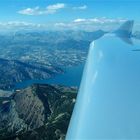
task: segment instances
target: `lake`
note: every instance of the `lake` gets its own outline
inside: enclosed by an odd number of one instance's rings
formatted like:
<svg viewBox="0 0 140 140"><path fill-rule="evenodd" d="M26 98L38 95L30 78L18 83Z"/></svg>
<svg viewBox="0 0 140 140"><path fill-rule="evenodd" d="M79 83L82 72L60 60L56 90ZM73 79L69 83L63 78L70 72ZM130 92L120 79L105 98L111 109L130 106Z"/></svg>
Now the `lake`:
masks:
<svg viewBox="0 0 140 140"><path fill-rule="evenodd" d="M46 84L56 84L68 86L75 86L79 87L80 85L81 80L84 67L85 63L83 63L81 64L76 66L70 67L64 69L65 72L62 74L58 74L51 78L44 80L30 80L19 83L17 83L15 88L18 89L24 88L29 86L35 83Z"/></svg>

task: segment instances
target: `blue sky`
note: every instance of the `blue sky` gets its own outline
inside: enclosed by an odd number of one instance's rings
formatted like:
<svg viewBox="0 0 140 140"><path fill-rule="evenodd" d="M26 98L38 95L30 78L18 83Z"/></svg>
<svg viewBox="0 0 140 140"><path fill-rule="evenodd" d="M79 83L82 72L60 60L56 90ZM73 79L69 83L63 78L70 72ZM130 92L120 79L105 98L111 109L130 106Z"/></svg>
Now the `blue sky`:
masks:
<svg viewBox="0 0 140 140"><path fill-rule="evenodd" d="M48 24L62 23L70 23L76 20L77 19L82 19L79 23L82 21L82 25L86 20L93 19L102 19L102 23L103 22L103 18L110 19L134 19L139 22L140 18L139 13L140 5L140 1L136 0L84 0L34 0L1 0L0 7L0 22L4 23L9 22L23 22L37 24Z"/></svg>

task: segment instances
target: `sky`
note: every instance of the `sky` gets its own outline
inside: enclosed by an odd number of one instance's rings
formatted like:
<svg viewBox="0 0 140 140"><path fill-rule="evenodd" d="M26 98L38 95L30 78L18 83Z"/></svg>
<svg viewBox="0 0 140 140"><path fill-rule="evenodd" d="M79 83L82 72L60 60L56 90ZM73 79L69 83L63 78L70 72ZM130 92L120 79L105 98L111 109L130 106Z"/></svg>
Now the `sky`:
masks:
<svg viewBox="0 0 140 140"><path fill-rule="evenodd" d="M61 28L59 29L71 28L75 29L80 28L87 28L87 30L97 28L96 25L111 24L109 23L117 24L123 22L124 20L133 19L138 23L140 19L139 13L140 5L140 1L136 0L58 0L5 0L0 0L0 24L2 29L4 25L5 26L9 26L6 28L10 28L12 26L16 27L19 26L24 27L22 26L28 27L26 26L41 28ZM91 26L95 24L94 28Z"/></svg>

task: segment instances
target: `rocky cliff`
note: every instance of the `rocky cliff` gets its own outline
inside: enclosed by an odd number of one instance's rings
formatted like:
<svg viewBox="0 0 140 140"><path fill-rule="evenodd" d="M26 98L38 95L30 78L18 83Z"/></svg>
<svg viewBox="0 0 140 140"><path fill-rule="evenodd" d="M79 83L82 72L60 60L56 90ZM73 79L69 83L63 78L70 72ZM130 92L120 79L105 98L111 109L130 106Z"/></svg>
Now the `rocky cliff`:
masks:
<svg viewBox="0 0 140 140"><path fill-rule="evenodd" d="M7 97L1 97L0 100L0 139L7 139L12 140L16 139L23 140L33 140L31 139L38 140L51 140L64 139L67 129L72 112L74 105L76 97L77 89L73 87L68 87L58 86L46 85L36 84L24 89L15 91L14 93L8 95L11 95Z"/></svg>

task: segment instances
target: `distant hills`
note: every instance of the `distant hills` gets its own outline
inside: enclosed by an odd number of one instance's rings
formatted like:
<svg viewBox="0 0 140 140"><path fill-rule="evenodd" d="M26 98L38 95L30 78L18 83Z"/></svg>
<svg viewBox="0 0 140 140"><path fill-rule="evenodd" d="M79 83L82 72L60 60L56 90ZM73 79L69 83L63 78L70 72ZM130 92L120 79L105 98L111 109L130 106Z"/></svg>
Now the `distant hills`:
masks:
<svg viewBox="0 0 140 140"><path fill-rule="evenodd" d="M6 34L0 34L0 50L1 48L0 55L0 89L9 89L14 88L15 84L21 82L31 80L42 80L47 79L57 74L63 73L65 67L70 67L81 64L82 63L86 60L88 49L90 42L87 38L88 38L88 35L83 35L87 33L81 32L74 32L70 31L64 32L22 32L18 31L18 32Z"/></svg>
<svg viewBox="0 0 140 140"><path fill-rule="evenodd" d="M74 31L71 30L67 31L27 31L20 31L2 34L1 32L0 35L0 89L9 89L14 88L15 84L21 82L31 80L42 80L47 79L53 76L64 72L64 68L71 67L76 65L80 65L81 63L85 62L87 55L89 46L91 41L95 40L103 36L106 32L99 30L93 32L79 31ZM136 39L140 39L140 31L133 32L133 37Z"/></svg>

